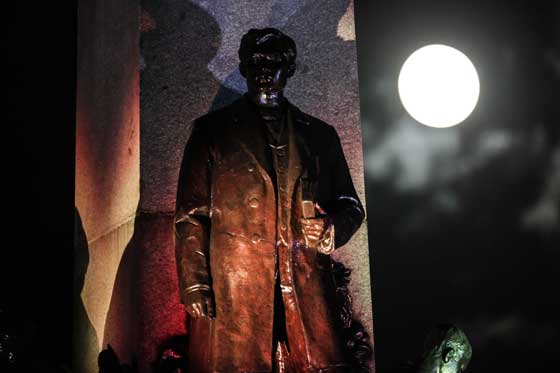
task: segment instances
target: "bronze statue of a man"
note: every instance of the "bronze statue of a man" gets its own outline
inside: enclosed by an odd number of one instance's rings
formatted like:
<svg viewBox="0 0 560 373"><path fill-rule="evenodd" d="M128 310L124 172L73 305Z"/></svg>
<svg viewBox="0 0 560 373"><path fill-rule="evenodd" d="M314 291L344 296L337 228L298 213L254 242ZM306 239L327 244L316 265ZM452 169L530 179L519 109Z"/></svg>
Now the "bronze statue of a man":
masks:
<svg viewBox="0 0 560 373"><path fill-rule="evenodd" d="M283 91L288 79L295 73L296 46L293 40L276 29L250 29L242 39L239 51L241 73L247 80L248 92L233 104L197 119L185 150L179 178L175 222L175 243L181 298L191 319L188 361L192 372L344 372L348 366L340 333L341 327L337 311L330 253L347 242L364 220L364 210L354 188L338 135L333 127L299 110L284 97Z"/></svg>

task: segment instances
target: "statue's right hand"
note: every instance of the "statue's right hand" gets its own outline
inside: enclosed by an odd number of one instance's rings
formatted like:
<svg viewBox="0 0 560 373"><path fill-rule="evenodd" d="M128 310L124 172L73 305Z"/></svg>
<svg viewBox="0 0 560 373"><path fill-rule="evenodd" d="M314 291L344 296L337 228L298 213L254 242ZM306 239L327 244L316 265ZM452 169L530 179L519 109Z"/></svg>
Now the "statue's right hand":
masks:
<svg viewBox="0 0 560 373"><path fill-rule="evenodd" d="M211 292L207 290L199 290L189 293L186 297L186 303L185 301L186 310L191 317L196 318L215 318L215 310L214 303Z"/></svg>

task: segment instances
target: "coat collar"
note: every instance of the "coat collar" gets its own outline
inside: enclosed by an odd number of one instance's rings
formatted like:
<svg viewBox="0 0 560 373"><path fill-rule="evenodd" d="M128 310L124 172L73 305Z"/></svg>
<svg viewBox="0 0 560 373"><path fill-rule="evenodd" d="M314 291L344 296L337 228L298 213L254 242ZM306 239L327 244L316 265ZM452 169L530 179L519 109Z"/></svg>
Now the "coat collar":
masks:
<svg viewBox="0 0 560 373"><path fill-rule="evenodd" d="M253 104L249 100L245 94L232 103L232 110L231 112L233 121L238 122L242 120L247 123L254 123L259 120L258 115ZM304 113L287 99L286 98L287 110L291 111L295 124L299 127L307 126L311 123L308 115Z"/></svg>
<svg viewBox="0 0 560 373"><path fill-rule="evenodd" d="M267 164L267 156L261 142L266 144L266 141L260 136L255 136L255 132L263 130L259 125L261 121L254 107L245 94L232 104L231 117L233 124L236 128L237 134L241 136L243 142L251 149L255 152L255 156L264 168L270 173L271 169ZM317 180L318 175L318 161L317 157L313 155L309 145L311 142L311 121L310 117L286 99L287 103L287 115L291 115L296 145L298 149L304 177Z"/></svg>

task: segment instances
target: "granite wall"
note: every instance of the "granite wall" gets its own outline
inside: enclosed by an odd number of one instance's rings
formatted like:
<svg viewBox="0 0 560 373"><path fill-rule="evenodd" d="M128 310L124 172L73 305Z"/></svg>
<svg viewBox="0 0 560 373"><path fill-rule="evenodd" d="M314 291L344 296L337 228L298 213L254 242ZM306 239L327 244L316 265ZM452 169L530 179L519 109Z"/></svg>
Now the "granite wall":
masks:
<svg viewBox="0 0 560 373"><path fill-rule="evenodd" d="M254 1L219 1L144 0L142 4L141 81L141 184L140 217L158 216L158 225L145 225L145 242L154 242L154 237L171 233L171 215L174 210L178 173L183 150L190 133L192 121L198 117L233 101L246 90L244 79L239 75L237 52L241 36L251 28L276 27L294 38L298 48L297 71L288 84L286 96L302 110L335 126L341 138L354 182L361 200L365 203L356 49L353 2L348 0ZM356 316L362 321L373 339L372 311L367 225L365 221L355 237L334 255L353 270L350 286ZM142 263L154 273L158 273L158 267L164 270L163 263ZM153 312L153 318L158 319L159 312Z"/></svg>

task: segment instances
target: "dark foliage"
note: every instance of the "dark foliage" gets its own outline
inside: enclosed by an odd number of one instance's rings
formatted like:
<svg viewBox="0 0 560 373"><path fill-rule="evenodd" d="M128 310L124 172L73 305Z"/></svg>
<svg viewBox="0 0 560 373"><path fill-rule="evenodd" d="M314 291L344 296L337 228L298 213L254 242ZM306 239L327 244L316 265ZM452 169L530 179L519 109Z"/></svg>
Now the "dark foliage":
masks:
<svg viewBox="0 0 560 373"><path fill-rule="evenodd" d="M353 371L361 373L370 372L369 367L369 362L372 358L373 354L373 349L369 341L369 335L361 322L353 317L352 306L352 299L349 292L348 285L350 281L351 270L339 262L333 261L333 273L337 291L339 311L343 326L343 334L345 341L347 356L352 365Z"/></svg>

